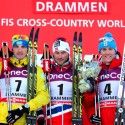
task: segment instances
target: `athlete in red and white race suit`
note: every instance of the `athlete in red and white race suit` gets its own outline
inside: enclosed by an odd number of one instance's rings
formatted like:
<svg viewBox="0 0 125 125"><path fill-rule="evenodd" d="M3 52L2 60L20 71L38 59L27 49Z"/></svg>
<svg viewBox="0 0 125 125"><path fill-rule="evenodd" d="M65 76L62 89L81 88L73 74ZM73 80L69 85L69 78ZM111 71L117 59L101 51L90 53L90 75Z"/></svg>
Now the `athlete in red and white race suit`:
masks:
<svg viewBox="0 0 125 125"><path fill-rule="evenodd" d="M101 38L98 46L98 50L101 55L102 59L102 64L100 65L101 69L101 70L98 76L98 89L100 104L100 119L99 117L95 117L97 115L92 115L95 114L94 107L94 93L90 92L91 87L90 83L84 82L84 83L80 91L84 92L83 93L84 98L83 101L83 113L86 113L84 114L83 115L83 119L85 115L87 116L83 122L83 124L88 125L94 124L98 123L102 125L114 125L115 115L116 111L117 99L119 84L120 78L121 66L122 60L117 51L117 47L114 38L113 38L111 33L106 33L103 38ZM95 116L93 117L90 116ZM81 82L83 82L82 80ZM80 85L82 85L81 83ZM90 121L91 119L91 123Z"/></svg>
<svg viewBox="0 0 125 125"><path fill-rule="evenodd" d="M115 117L116 108L117 102L117 97L118 93L119 83L121 68L122 59L117 55L117 48L116 43L111 33L106 33L103 38L100 39L100 42L98 48L99 51L102 56L102 63L101 65L102 69L98 77L99 79L98 87L99 91L100 102L101 124L102 125L114 125Z"/></svg>
<svg viewBox="0 0 125 125"><path fill-rule="evenodd" d="M65 38L57 38L53 45L53 52L54 64L52 65L52 69L50 75L50 80L49 84L50 88L51 102L49 106L48 104L47 111L47 125L71 125L72 123L72 64L71 64L69 59L70 54L70 50L69 45Z"/></svg>

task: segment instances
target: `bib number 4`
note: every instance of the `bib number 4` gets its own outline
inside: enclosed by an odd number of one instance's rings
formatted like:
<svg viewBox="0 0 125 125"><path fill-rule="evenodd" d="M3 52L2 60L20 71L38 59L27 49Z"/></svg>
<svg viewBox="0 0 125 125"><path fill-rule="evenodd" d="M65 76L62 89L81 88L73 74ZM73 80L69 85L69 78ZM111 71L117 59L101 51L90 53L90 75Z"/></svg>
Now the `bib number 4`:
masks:
<svg viewBox="0 0 125 125"><path fill-rule="evenodd" d="M106 83L104 90L104 94L106 94L111 95L112 91L111 88L111 84L109 82L107 85Z"/></svg>

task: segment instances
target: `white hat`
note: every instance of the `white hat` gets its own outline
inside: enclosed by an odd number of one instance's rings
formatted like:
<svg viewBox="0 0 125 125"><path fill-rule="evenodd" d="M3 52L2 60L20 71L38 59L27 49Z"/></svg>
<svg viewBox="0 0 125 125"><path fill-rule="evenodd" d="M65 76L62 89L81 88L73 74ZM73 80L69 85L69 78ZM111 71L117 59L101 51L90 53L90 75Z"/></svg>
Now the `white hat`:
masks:
<svg viewBox="0 0 125 125"><path fill-rule="evenodd" d="M64 38L58 38L54 43L52 49L54 54L55 51L65 51L70 54L70 49L69 45L65 40Z"/></svg>

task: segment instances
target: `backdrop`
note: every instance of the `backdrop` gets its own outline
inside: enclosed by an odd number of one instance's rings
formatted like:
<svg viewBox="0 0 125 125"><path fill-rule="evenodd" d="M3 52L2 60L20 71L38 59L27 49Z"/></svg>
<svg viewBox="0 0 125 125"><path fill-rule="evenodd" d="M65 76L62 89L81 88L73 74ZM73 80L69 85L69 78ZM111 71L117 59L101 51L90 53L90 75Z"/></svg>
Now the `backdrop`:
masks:
<svg viewBox="0 0 125 125"><path fill-rule="evenodd" d="M92 54L98 53L97 51L97 47L99 38L103 36L106 32L111 32L117 42L117 45L120 52L122 52L125 39L125 6L124 8L125 1L123 0L82 0L80 1L76 0L73 2L69 0L66 1L62 0L58 1L54 0L55 1L37 0L1 0L0 3L0 42L6 41L10 44L9 45L11 49L11 37L15 34L25 34L29 35L29 33L32 27L35 27L35 29L40 28L39 38L38 43L38 53L42 53L44 43L48 43L51 49L52 43L57 37L65 37L69 42L71 47L72 47L73 35L75 31L80 32L82 32L83 36L83 53L86 54Z"/></svg>

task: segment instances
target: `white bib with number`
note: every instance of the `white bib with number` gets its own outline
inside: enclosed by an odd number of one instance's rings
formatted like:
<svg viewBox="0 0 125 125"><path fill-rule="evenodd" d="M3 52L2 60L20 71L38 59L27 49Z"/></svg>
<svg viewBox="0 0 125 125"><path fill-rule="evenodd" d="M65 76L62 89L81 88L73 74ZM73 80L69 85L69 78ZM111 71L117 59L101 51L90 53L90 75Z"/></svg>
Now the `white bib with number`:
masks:
<svg viewBox="0 0 125 125"><path fill-rule="evenodd" d="M54 82L50 82L50 88L51 96L51 100L53 104L64 103L65 104L66 103L70 103L71 105L72 99L72 82L64 81L52 81Z"/></svg>
<svg viewBox="0 0 125 125"><path fill-rule="evenodd" d="M10 80L10 90L11 96L10 94L11 98L11 101L14 103L26 103L27 95L27 78L17 77L11 77ZM0 86L1 90L0 88L1 94L1 99L3 102L7 102L7 85L5 81L5 78L4 78L0 80Z"/></svg>
<svg viewBox="0 0 125 125"><path fill-rule="evenodd" d="M117 97L118 93L119 81L109 80L110 81L106 81L100 82L98 88L99 92L100 106L101 107L115 107L116 105Z"/></svg>

